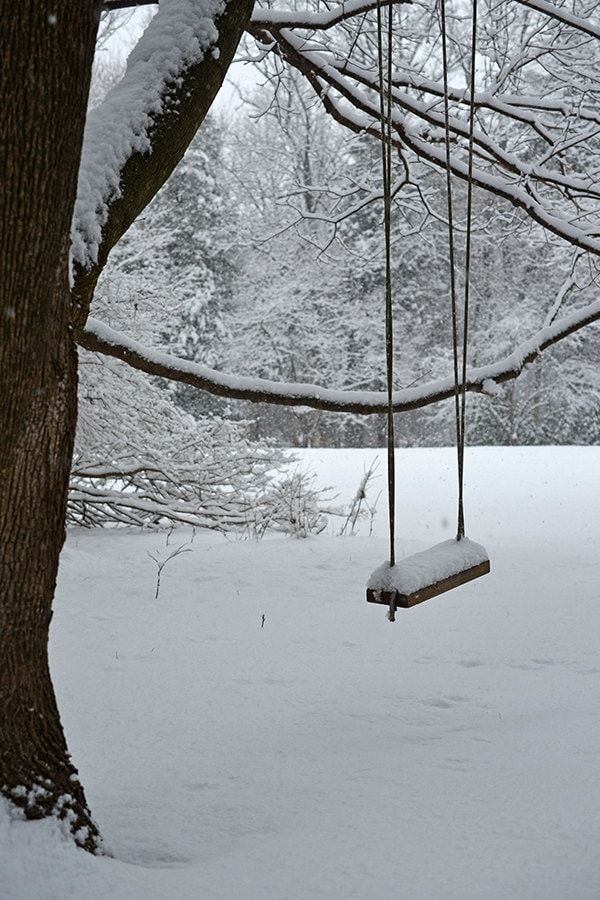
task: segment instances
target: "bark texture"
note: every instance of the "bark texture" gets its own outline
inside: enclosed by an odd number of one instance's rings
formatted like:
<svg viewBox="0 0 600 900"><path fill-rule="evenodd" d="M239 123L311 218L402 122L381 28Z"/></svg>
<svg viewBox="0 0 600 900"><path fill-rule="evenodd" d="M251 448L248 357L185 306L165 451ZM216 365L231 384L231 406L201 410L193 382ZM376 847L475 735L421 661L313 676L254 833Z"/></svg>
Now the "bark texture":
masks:
<svg viewBox="0 0 600 900"><path fill-rule="evenodd" d="M77 413L77 356L70 329L71 305L68 269L69 238L99 11L98 0L19 0L0 0L1 43L0 168L2 179L0 203L0 790L30 818L54 814L66 822L80 845L94 851L100 845L77 774L68 753L48 667L48 635L60 551L64 540L68 482Z"/></svg>

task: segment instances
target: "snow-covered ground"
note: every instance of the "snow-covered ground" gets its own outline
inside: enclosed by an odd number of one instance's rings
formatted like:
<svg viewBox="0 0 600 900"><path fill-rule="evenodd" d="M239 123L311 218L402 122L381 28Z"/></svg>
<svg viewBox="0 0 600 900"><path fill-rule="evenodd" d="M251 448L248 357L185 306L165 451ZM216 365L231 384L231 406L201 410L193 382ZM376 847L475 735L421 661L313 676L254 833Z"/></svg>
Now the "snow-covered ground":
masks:
<svg viewBox="0 0 600 900"><path fill-rule="evenodd" d="M53 670L69 743L112 858L95 859L73 848L52 823L15 822L0 808L0 895L4 898L229 898L291 900L295 898L487 900L494 898L599 898L600 885L600 448L470 449L467 460L467 532L488 548L493 564L490 576L386 621L385 608L365 604L363 587L370 573L386 556L384 497L380 498L374 536L243 541L198 533L190 549L165 567L159 599L154 599L156 566L146 552L166 553L164 534L73 531L65 551L52 634ZM454 453L450 450L412 450L399 452L399 528L403 555L453 535ZM375 451L314 451L302 454L315 472L348 499ZM181 530L171 536L169 550L190 538Z"/></svg>

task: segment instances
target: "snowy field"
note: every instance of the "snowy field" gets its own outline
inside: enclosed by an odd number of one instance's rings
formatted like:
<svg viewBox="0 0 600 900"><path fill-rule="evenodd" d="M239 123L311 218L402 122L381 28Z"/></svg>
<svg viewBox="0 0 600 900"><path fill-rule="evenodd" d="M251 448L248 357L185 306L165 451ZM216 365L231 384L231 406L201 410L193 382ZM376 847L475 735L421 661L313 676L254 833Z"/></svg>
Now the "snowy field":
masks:
<svg viewBox="0 0 600 900"><path fill-rule="evenodd" d="M72 531L64 556L52 633L52 666L71 751L113 858L93 858L71 847L54 824L13 822L0 808L1 898L172 898L290 900L297 898L456 900L504 898L600 898L600 448L477 449L467 451L467 532L488 547L493 574L386 622L385 608L365 604L363 587L370 573L386 556L384 498L380 498L374 536L244 541L203 534L165 568L159 600L154 599L156 568L147 551L165 553L165 534ZM414 450L399 452L399 530L402 555L453 535L454 451ZM304 451L305 463L348 500L375 451ZM171 536L171 547L190 539L183 530Z"/></svg>

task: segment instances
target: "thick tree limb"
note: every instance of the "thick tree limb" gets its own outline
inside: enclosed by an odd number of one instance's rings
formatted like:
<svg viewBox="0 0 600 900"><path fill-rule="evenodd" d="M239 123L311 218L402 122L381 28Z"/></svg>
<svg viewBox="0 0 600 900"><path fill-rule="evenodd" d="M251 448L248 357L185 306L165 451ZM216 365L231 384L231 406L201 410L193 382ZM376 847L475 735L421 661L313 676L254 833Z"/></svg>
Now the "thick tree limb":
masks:
<svg viewBox="0 0 600 900"><path fill-rule="evenodd" d="M78 341L84 348L117 358L142 371L190 385L218 396L288 406L304 406L332 412L347 412L365 415L385 412L387 405L386 393L336 390L313 384L285 384L262 379L227 374L208 367L148 348L96 320L90 318ZM590 305L558 320L515 348L510 355L492 364L470 370L467 376L467 391L493 394L495 386L514 379L545 350L579 330L600 319L600 301ZM450 377L424 385L402 389L394 393L394 408L396 412L403 412L427 406L452 397L455 391L453 378Z"/></svg>
<svg viewBox="0 0 600 900"><path fill-rule="evenodd" d="M85 321L95 285L113 247L162 186L182 157L207 113L225 77L242 34L252 12L254 0L225 0L214 7L224 9L213 21L219 36L216 43L200 60L192 62L179 71L165 70L159 92L161 101L156 110L149 111L142 109L142 121L134 121L140 110L132 108L131 134L139 137L140 128L147 133L147 145L142 151L134 149L123 161L117 182L108 198L103 197L107 189L104 183L100 183L96 191L108 204L107 219L102 223L100 244L91 259L75 261L73 293L75 310L74 329L80 329ZM132 95L136 100L139 75L135 65L144 65L151 54L167 54L178 37L177 29L170 27L171 6L164 2L136 49L136 61L101 105L91 113L86 131L91 148L106 139L105 135L95 133L106 119L106 112L113 103L119 111ZM106 177L93 164L90 168L90 179ZM87 193L93 196L94 184L85 186ZM122 141L122 135L118 132L114 135L115 142ZM115 156L122 152L122 147L115 146ZM84 165L87 145L84 141ZM77 213L74 225L77 233Z"/></svg>

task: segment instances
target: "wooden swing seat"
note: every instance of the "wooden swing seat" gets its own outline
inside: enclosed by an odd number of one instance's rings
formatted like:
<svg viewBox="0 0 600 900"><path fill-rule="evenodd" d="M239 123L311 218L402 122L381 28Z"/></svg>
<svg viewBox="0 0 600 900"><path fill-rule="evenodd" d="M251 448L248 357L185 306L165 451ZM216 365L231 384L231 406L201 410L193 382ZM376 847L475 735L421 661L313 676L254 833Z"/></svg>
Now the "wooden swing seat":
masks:
<svg viewBox="0 0 600 900"><path fill-rule="evenodd" d="M467 539L446 541L404 559L392 567L386 562L372 573L367 586L367 602L385 605L391 608L410 608L489 573L490 561L484 547Z"/></svg>

